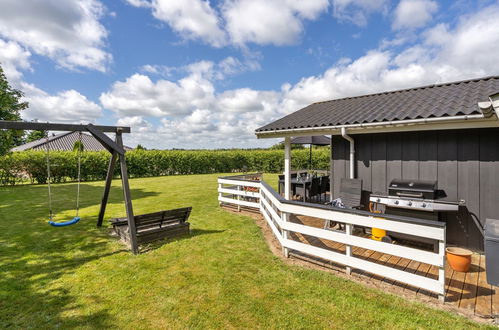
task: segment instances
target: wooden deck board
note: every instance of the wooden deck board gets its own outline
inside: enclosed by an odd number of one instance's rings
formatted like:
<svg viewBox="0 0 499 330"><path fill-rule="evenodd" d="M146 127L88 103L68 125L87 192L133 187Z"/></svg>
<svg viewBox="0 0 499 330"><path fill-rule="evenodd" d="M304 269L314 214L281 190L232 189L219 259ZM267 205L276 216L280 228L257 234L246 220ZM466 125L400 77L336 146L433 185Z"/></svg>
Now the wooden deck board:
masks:
<svg viewBox="0 0 499 330"><path fill-rule="evenodd" d="M499 287L495 286L494 288L493 286L494 291L492 297L492 315L497 318L499 318Z"/></svg>
<svg viewBox="0 0 499 330"><path fill-rule="evenodd" d="M472 254L472 264L470 268L470 271L465 274L465 278L461 298L459 302L459 307L466 309L470 309L474 310L476 303L477 294L478 286L478 275L480 271L480 267L479 264L480 260L480 256L476 254Z"/></svg>
<svg viewBox="0 0 499 330"><path fill-rule="evenodd" d="M407 265L409 262L409 260L404 258L393 256L391 256L387 262L386 261L385 265L395 268L393 269L404 270ZM394 280L386 278L385 277L382 281L392 285L396 282Z"/></svg>
<svg viewBox="0 0 499 330"><path fill-rule="evenodd" d="M428 265L428 270L426 276L426 277L434 279L438 279L438 269L437 267ZM438 295L432 292L430 292L420 289L417 294L418 295L425 295L436 298L438 297ZM448 277L448 273L446 273L447 275Z"/></svg>
<svg viewBox="0 0 499 330"><path fill-rule="evenodd" d="M405 269L406 272L414 274L416 273L421 263L413 260L411 260ZM400 286L402 287L404 292L409 293L409 292L414 294L415 296L417 292L417 289L419 288L406 284Z"/></svg>
<svg viewBox="0 0 499 330"><path fill-rule="evenodd" d="M492 314L492 291L491 286L487 283L486 279L485 266L485 256L481 254L480 258L480 262L479 267L484 270L478 274L478 286L475 310L475 314L486 317L490 317Z"/></svg>

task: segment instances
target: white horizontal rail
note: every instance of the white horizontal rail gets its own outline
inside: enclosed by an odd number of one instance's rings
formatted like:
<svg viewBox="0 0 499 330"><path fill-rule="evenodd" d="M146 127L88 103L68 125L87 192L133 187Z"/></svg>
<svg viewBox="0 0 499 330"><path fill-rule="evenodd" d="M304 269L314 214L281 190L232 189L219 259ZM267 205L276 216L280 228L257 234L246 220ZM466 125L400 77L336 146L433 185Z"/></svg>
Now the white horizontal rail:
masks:
<svg viewBox="0 0 499 330"><path fill-rule="evenodd" d="M419 287L435 293L443 293L444 289L443 284L437 280L418 275L393 268L354 257L320 248L299 242L290 240L283 240L282 245L288 248L299 251L321 258L342 264L354 268L363 270L373 274L388 278L417 287Z"/></svg>
<svg viewBox="0 0 499 330"><path fill-rule="evenodd" d="M267 222L275 236L284 248L298 251L364 271L437 293L442 297L445 293L445 256L443 250L445 246L445 227L435 227L422 224L400 221L351 213L281 202L267 187L259 182L253 182L225 179L219 179L219 201L239 205L258 208ZM294 214L313 217L347 224L365 227L372 227L410 235L433 239L439 242L439 254L414 248L386 243L337 231L332 231L291 222L284 221L279 213L287 214ZM294 232L340 243L348 247L354 246L416 261L435 266L439 268L439 275L437 280L418 275L362 259L351 255L339 253L289 239L282 233ZM221 193L258 198L259 202L251 202L238 199L233 199L221 196ZM244 190L244 186L258 188L261 192L253 192ZM221 186L224 184L238 187L236 189Z"/></svg>
<svg viewBox="0 0 499 330"><path fill-rule="evenodd" d="M267 190L263 185L261 189L263 195L270 199L282 212L314 217L349 224L366 227L373 227L390 231L437 240L443 240L445 235L445 230L441 227L434 227L423 225L392 220L381 217L372 217L344 212L315 208L307 206L298 205L283 203L279 202L272 193Z"/></svg>
<svg viewBox="0 0 499 330"><path fill-rule="evenodd" d="M274 220L275 221L276 221L279 226L282 227L283 223L280 216L277 213L273 207L269 204L265 198L261 198L261 202L265 207L268 211Z"/></svg>
<svg viewBox="0 0 499 330"><path fill-rule="evenodd" d="M255 192L243 190L230 189L226 188L220 188L219 187L218 192L226 194L238 195L243 196L256 198L260 198L260 194L259 192Z"/></svg>
<svg viewBox="0 0 499 330"><path fill-rule="evenodd" d="M221 184L236 185L243 186L260 188L261 186L260 182L258 181L245 181L226 179L218 179L218 183Z"/></svg>
<svg viewBox="0 0 499 330"><path fill-rule="evenodd" d="M230 204L233 204L250 207L254 208L259 209L260 205L258 202L252 202L248 201L240 200L224 197L218 197L218 199L221 203L222 202Z"/></svg>
<svg viewBox="0 0 499 330"><path fill-rule="evenodd" d="M347 235L345 233L322 229L313 227L290 222L285 222L281 224L282 229L300 233L316 237L354 246L383 253L405 258L409 257L413 260L432 265L443 267L444 261L438 254L418 249L397 245L391 244L357 236Z"/></svg>
<svg viewBox="0 0 499 330"><path fill-rule="evenodd" d="M366 227L373 227L390 231L400 233L437 240L443 240L445 235L445 231L443 227L434 227L412 223L387 219L380 216L379 218L332 210L321 209L298 205L282 203L281 207L281 211L289 213L313 217L349 224Z"/></svg>
<svg viewBox="0 0 499 330"><path fill-rule="evenodd" d="M280 231L279 231L275 225L267 212L263 209L262 208L261 212L266 220L271 229L274 234L275 237L277 238L281 245L282 245L283 241L283 238Z"/></svg>

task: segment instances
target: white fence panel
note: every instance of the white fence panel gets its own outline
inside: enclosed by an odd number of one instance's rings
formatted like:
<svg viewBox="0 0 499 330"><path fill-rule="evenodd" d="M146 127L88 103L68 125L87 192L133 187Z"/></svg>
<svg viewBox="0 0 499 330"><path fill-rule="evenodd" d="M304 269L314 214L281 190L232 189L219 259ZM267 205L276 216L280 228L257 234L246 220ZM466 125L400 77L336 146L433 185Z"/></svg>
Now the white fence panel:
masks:
<svg viewBox="0 0 499 330"><path fill-rule="evenodd" d="M286 251L290 249L298 251L344 265L349 269L354 267L379 276L388 278L433 292L437 293L443 298L445 291L445 227L432 226L422 223L418 223L388 219L381 216L375 217L330 209L319 208L307 205L300 205L283 202L265 185L259 182L247 181L225 178L218 179L219 187L219 201L225 203L245 206L259 209L274 234ZM381 242L339 231L332 231L291 222L285 220L289 214L294 214L313 217L343 223L348 227L357 226L378 228L393 232L401 233L433 239L439 242L439 254L414 248ZM348 249L353 246L413 260L438 267L439 271L438 280L429 278L358 258L349 254ZM288 239L287 232L295 232L344 244L347 248L347 254L335 252L300 242ZM245 197L256 198L260 201L256 202L241 199ZM259 188L259 192L249 191L245 187ZM237 198L226 197L222 194L231 194Z"/></svg>

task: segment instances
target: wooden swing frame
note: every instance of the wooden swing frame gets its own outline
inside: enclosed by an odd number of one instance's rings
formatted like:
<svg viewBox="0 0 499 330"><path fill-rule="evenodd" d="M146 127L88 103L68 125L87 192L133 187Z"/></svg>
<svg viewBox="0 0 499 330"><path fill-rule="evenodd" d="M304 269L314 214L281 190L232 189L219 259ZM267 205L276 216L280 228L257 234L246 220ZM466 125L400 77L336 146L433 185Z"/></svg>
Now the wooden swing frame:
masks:
<svg viewBox="0 0 499 330"><path fill-rule="evenodd" d="M130 127L110 126L101 126L90 124L72 124L32 122L12 121L4 121L0 120L0 129L27 130L61 131L84 132L88 132L100 142L111 154L111 156L106 177L105 186L102 198L97 224L98 228L102 226L116 163L119 160L121 172L121 178L126 210L126 215L130 236L130 246L133 253L138 255L137 232L134 219L132 200L129 184L127 167L126 162L125 150L123 145L122 134L131 132ZM115 142L104 133L116 133Z"/></svg>

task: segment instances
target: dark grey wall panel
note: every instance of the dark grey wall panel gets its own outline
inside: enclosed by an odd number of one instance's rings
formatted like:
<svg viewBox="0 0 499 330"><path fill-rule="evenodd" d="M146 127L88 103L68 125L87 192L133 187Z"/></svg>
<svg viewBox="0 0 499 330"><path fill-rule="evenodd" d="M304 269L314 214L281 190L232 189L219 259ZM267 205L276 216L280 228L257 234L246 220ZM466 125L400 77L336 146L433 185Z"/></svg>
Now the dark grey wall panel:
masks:
<svg viewBox="0 0 499 330"><path fill-rule="evenodd" d="M479 132L475 131L466 134L458 134L458 197L466 201L466 206L461 208L459 214L465 227L465 236L467 241L467 245L475 249L480 249L483 239L482 235L472 217L476 217L478 221L480 218L480 167L479 163L480 147L480 143Z"/></svg>
<svg viewBox="0 0 499 330"><path fill-rule="evenodd" d="M339 192L340 182L341 178L348 177L348 173L346 171L346 159L349 159L345 149L346 145L344 139L335 135L332 139L332 149L331 149L333 160L334 160L331 164L331 177L333 178L333 182L331 186L333 198L337 198L339 196Z"/></svg>
<svg viewBox="0 0 499 330"><path fill-rule="evenodd" d="M455 201L458 199L457 192L457 151L458 147L457 138L457 133L453 131L443 131L438 133L438 189L442 190L447 195L442 199L451 201Z"/></svg>
<svg viewBox="0 0 499 330"><path fill-rule="evenodd" d="M401 137L402 137L400 133L396 133L394 134L387 134L387 138L386 142L387 146L387 167L386 165L387 171L386 177L388 183L392 180L398 178L402 178L402 150Z"/></svg>
<svg viewBox="0 0 499 330"><path fill-rule="evenodd" d="M416 133L414 134L406 134L402 135L402 177L409 179L419 179L419 168L418 164L419 156L419 151L418 134Z"/></svg>
<svg viewBox="0 0 499 330"><path fill-rule="evenodd" d="M387 172L386 168L387 164L387 153L386 134L373 134L372 137L372 158L371 162L372 166L372 170L371 174L372 180L371 192L383 192L387 191L387 180L386 176Z"/></svg>
<svg viewBox="0 0 499 330"><path fill-rule="evenodd" d="M436 132L427 132L423 134L419 134L419 178L422 180L437 180L438 174L437 160L438 148L438 141Z"/></svg>
<svg viewBox="0 0 499 330"><path fill-rule="evenodd" d="M361 137L360 142L357 147L356 153L357 173L358 177L363 178L362 189L366 191L371 191L372 184L371 165L372 154L371 135L365 135Z"/></svg>
<svg viewBox="0 0 499 330"><path fill-rule="evenodd" d="M448 242L478 250L483 250L483 238L472 217L475 216L483 224L486 217L499 218L499 128L484 129L453 130L425 132L385 133L366 135L352 135L355 139L357 152L356 157L357 177L363 180L363 190L374 192L386 192L388 183L394 178L416 178L430 180L438 180L439 186L446 194L449 201L466 200L466 205L446 219L448 231ZM348 143L340 136L333 136L332 191L334 196L338 196L340 177L348 177Z"/></svg>
<svg viewBox="0 0 499 330"><path fill-rule="evenodd" d="M499 135L492 131L488 130L480 133L480 216L483 224L486 218L490 218L499 219L499 164L497 160L499 159Z"/></svg>

